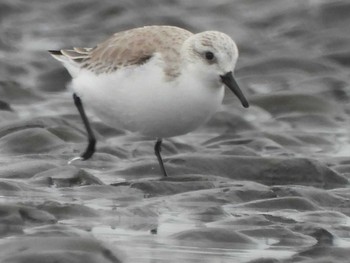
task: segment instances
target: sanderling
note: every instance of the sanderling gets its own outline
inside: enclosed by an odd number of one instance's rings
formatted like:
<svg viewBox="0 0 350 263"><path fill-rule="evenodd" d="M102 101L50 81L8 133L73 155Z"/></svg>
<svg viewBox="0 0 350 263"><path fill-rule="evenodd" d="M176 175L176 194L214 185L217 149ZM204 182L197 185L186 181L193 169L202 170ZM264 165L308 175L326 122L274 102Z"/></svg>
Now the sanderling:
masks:
<svg viewBox="0 0 350 263"><path fill-rule="evenodd" d="M62 62L73 78L72 83L74 101L82 119L88 134L88 146L82 155L71 160L88 160L95 151L96 140L83 107L82 101L91 108L102 121L109 125L156 138L154 150L163 175L167 175L160 152L162 139L188 133L207 121L217 110L221 105L224 95L224 86L228 87L239 99L244 107L249 107L248 103L233 76L233 72L238 56L238 50L234 41L226 34L215 31L207 31L195 34L181 28L170 26L147 26L117 33L93 48L78 48L50 51L54 58Z"/></svg>

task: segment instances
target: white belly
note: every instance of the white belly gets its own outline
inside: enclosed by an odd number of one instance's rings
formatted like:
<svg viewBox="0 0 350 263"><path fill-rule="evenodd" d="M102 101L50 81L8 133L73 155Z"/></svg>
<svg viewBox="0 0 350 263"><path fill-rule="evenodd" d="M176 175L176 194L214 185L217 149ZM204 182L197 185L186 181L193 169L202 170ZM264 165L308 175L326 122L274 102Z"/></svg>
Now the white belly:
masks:
<svg viewBox="0 0 350 263"><path fill-rule="evenodd" d="M200 79L196 79L188 75L184 74L175 81L164 81L164 74L160 67L149 64L139 67L120 70L111 74L101 74L97 76L87 71L82 71L77 78L73 80L73 89L81 98L86 108L91 108L102 121L111 126L125 129L145 135L159 138L170 137L187 133L195 129L209 119L217 110L221 104L224 94L224 86L212 87Z"/></svg>

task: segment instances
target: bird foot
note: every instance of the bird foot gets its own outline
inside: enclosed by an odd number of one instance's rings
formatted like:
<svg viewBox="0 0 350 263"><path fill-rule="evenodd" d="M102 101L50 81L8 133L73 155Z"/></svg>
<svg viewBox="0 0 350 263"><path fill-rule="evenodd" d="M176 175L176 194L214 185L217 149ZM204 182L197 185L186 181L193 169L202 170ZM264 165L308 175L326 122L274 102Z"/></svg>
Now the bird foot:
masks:
<svg viewBox="0 0 350 263"><path fill-rule="evenodd" d="M80 156L77 157L75 157L71 159L68 161L68 165L71 165L73 162L78 161L82 161L85 159Z"/></svg>

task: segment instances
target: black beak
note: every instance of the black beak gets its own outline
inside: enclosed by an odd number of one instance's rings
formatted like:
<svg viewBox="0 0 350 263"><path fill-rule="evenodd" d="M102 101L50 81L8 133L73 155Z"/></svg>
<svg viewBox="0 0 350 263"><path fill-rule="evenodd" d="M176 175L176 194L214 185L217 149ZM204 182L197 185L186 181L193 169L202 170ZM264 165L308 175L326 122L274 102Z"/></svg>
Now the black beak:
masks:
<svg viewBox="0 0 350 263"><path fill-rule="evenodd" d="M243 107L248 108L249 106L249 104L239 87L233 76L232 72L229 72L224 75L222 75L220 76L223 83L236 95L241 102L243 106Z"/></svg>

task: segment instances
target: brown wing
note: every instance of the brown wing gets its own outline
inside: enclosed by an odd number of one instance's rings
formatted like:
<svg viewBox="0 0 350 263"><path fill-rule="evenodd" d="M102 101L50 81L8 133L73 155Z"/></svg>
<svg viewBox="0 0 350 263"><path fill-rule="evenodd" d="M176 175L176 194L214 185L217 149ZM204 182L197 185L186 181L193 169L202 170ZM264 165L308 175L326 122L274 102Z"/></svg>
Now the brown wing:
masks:
<svg viewBox="0 0 350 263"><path fill-rule="evenodd" d="M176 65L180 60L179 54L182 44L192 33L181 28L168 26L149 26L147 27L137 28L117 33L105 41L99 44L94 48L90 49L86 48L74 48L74 50L61 50L63 54L79 64L83 68L90 70L96 73L109 72L115 71L123 67L142 64L146 62L156 53L161 53L163 60L166 62L172 61L171 64ZM169 65L165 70L168 74L174 71L174 67Z"/></svg>

